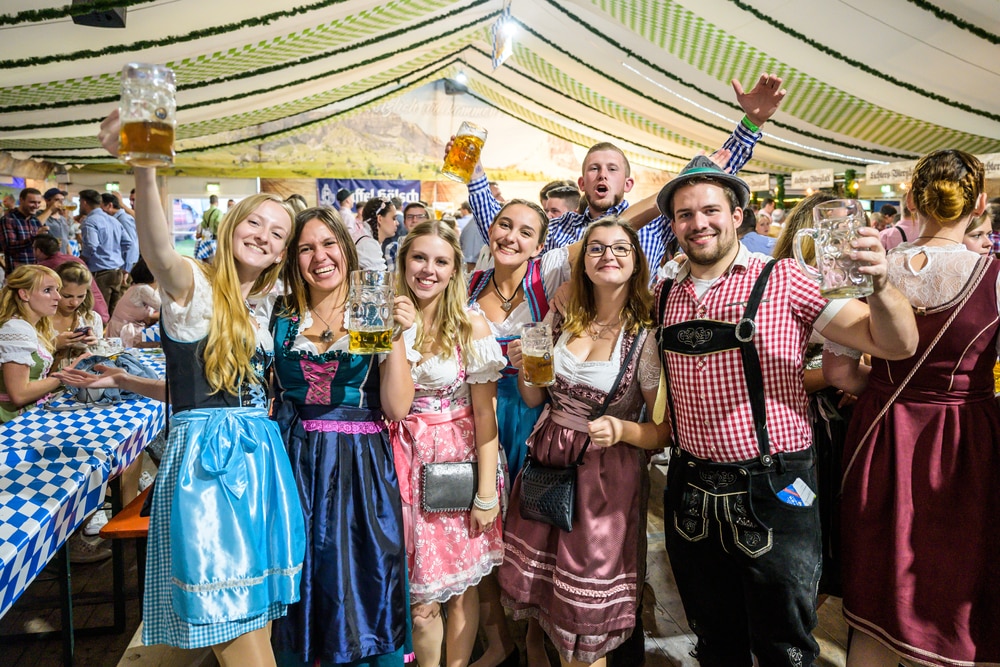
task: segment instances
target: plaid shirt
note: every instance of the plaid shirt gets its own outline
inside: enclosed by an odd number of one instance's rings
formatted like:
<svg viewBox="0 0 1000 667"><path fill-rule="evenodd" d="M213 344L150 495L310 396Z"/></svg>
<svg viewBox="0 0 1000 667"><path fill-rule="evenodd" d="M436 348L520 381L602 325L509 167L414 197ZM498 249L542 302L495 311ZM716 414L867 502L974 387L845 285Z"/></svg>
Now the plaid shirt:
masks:
<svg viewBox="0 0 1000 667"><path fill-rule="evenodd" d="M793 260L780 260L772 271L756 317L756 344L760 358L764 385L766 417L771 453L801 451L812 445L813 438L803 377L805 349L813 327L822 328L838 313L845 300L831 302L820 296L817 283L807 278ZM689 356L668 352L664 356L678 423L676 430L680 446L695 456L718 462L745 461L759 456L748 394L739 349L701 356ZM733 266L711 286L699 302L686 265L682 268L668 297L663 324L671 325L694 319L707 319L736 323L742 315L754 283L766 263L742 246ZM656 287L657 305L662 284Z"/></svg>
<svg viewBox="0 0 1000 667"><path fill-rule="evenodd" d="M26 216L16 207L10 211L0 219L0 228L2 228L2 241L7 270L9 272L18 266L26 264L35 264L35 256L32 243L41 225L36 216L32 215Z"/></svg>
<svg viewBox="0 0 1000 667"><path fill-rule="evenodd" d="M544 251L569 245L581 239L587 226L595 220L589 208L582 214L572 211L550 221ZM667 244L675 237L668 219L660 215L644 226L637 234L652 276L660 264ZM502 205L491 194L488 178L484 175L471 181L468 186L470 206L483 239L488 241L488 229ZM722 147L732 152L725 171L736 174L750 159L756 144L763 135L759 132L753 133L740 122ZM619 215L627 209L629 204L624 200L607 211L604 215Z"/></svg>
<svg viewBox="0 0 1000 667"><path fill-rule="evenodd" d="M996 232L991 232L989 235L992 245L992 252L995 256L1000 255L1000 233Z"/></svg>

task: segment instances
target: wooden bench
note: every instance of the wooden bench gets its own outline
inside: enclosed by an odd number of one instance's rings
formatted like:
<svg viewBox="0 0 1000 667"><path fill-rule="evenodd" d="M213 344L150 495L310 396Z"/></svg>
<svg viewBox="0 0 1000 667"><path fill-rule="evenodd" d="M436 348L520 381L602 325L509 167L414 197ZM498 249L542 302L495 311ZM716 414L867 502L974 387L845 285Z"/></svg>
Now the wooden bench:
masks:
<svg viewBox="0 0 1000 667"><path fill-rule="evenodd" d="M153 486L149 486L119 512L110 518L107 524L100 529L100 537L108 540L127 539L135 539L136 561L138 576L138 590L141 601L144 591L145 565L149 524L149 517L141 517L140 513L147 497L152 492Z"/></svg>

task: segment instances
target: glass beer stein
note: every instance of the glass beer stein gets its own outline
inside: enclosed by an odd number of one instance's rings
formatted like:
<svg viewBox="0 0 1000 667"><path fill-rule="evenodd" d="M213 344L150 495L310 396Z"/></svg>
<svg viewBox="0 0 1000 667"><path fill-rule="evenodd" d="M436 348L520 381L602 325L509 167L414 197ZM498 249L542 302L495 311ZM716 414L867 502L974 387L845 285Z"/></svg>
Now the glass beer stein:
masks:
<svg viewBox="0 0 1000 667"><path fill-rule="evenodd" d="M455 136L451 148L445 158L442 174L450 179L466 184L470 181L481 154L487 135L486 129L469 122L463 122Z"/></svg>
<svg viewBox="0 0 1000 667"><path fill-rule="evenodd" d="M529 322L521 325L522 360L521 377L527 386L544 387L551 386L555 381L553 359L553 346L552 333L549 324L542 322Z"/></svg>
<svg viewBox="0 0 1000 667"><path fill-rule="evenodd" d="M120 159L126 164L142 167L159 167L172 165L174 158L175 121L176 105L175 94L176 90L174 72L168 68L160 65L137 63L129 63L123 67L121 79L120 120Z"/></svg>
<svg viewBox="0 0 1000 667"><path fill-rule="evenodd" d="M356 354L366 354L387 353L391 351L394 325L393 314L394 289L393 284L393 274L387 271L367 270L356 270L351 272L348 311L349 352Z"/></svg>
<svg viewBox="0 0 1000 667"><path fill-rule="evenodd" d="M808 276L819 282L821 295L829 299L863 297L873 293L873 276L857 271L861 264L850 257L852 250L851 243L857 236L857 230L867 224L861 203L855 200L841 199L817 204L813 210L814 228L800 229L794 238L793 251L802 271ZM801 243L808 238L812 238L815 249L815 267L805 262Z"/></svg>

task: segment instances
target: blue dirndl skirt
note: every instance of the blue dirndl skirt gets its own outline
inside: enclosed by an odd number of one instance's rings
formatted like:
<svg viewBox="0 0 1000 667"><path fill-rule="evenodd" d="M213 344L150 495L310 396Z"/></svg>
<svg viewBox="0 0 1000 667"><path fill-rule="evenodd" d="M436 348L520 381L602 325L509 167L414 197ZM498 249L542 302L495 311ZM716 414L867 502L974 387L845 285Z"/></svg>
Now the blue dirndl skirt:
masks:
<svg viewBox="0 0 1000 667"><path fill-rule="evenodd" d="M400 494L391 448L381 412L359 408L316 406L297 406L287 401L278 408L277 418L286 439L289 457L298 486L307 526L307 548L303 573L301 601L289 608L287 616L274 624L273 635L278 665L362 665L366 666L401 665L408 636L409 604Z"/></svg>
<svg viewBox="0 0 1000 667"><path fill-rule="evenodd" d="M262 408L214 408L185 410L171 418L170 436L153 491L143 617L144 621L143 641L147 644L165 643L185 649L219 644L265 626L270 621L285 614L287 605L298 599L305 542L303 515L295 483L278 428Z"/></svg>
<svg viewBox="0 0 1000 667"><path fill-rule="evenodd" d="M528 449L526 442L534 427L545 405L532 408L527 406L521 398L517 385L517 375L503 375L497 383L498 438L505 455L511 483L506 487L510 489L524 463Z"/></svg>

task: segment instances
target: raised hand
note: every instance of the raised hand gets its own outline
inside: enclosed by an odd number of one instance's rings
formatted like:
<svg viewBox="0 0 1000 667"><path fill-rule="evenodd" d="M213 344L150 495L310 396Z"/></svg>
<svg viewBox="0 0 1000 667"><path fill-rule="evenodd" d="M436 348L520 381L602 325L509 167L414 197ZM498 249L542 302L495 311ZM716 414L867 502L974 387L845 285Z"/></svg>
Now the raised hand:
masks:
<svg viewBox="0 0 1000 667"><path fill-rule="evenodd" d="M738 80L733 79L731 83L736 94L738 103L745 113L750 122L759 127L771 118L787 93L785 89L781 88L782 79L778 76L765 73L761 75L756 84L750 92L745 92Z"/></svg>

